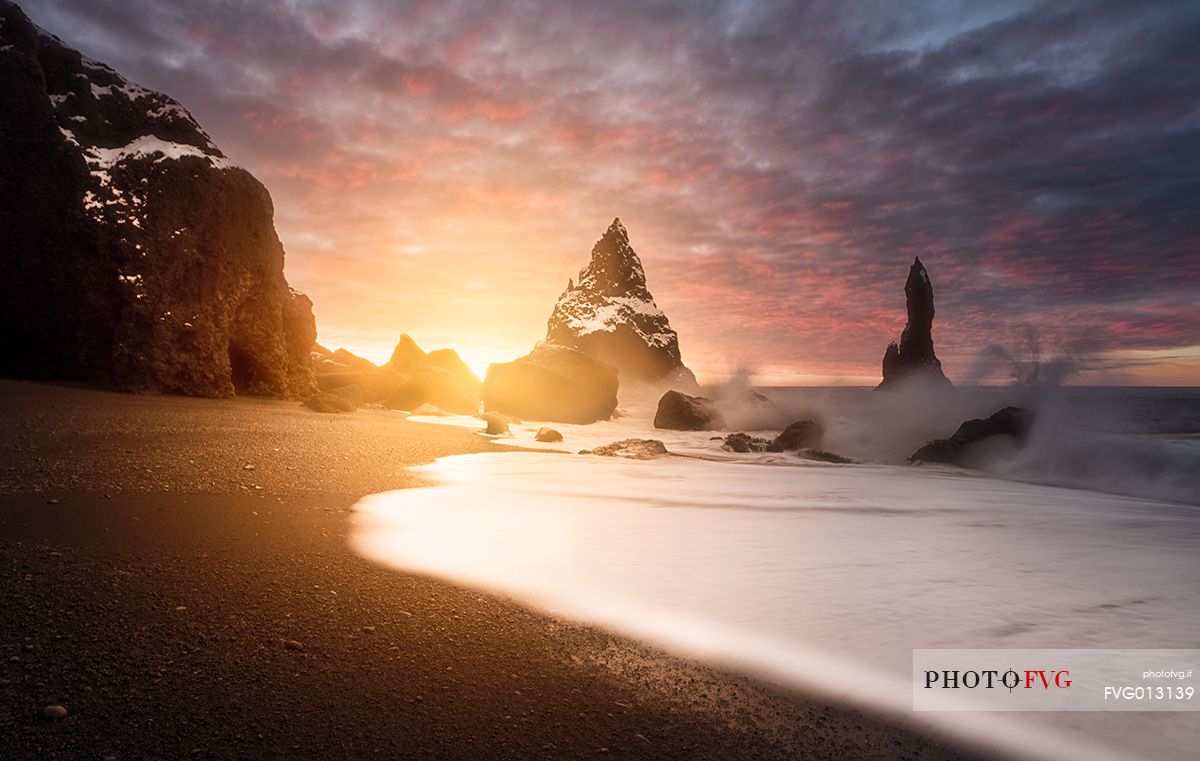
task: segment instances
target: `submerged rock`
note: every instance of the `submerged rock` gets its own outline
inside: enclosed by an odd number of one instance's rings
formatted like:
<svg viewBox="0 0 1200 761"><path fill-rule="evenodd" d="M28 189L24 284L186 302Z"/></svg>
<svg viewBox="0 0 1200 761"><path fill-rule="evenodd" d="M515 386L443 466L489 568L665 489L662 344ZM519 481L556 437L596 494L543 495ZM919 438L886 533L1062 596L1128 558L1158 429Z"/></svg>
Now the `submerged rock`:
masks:
<svg viewBox="0 0 1200 761"><path fill-rule="evenodd" d="M357 408L355 403L337 394L325 392L318 392L305 400L303 404L310 409L322 413L343 413L352 412Z"/></svg>
<svg viewBox="0 0 1200 761"><path fill-rule="evenodd" d="M796 451L808 449L816 449L820 447L824 433L823 425L812 420L801 420L791 424L770 443L768 451L775 452Z"/></svg>
<svg viewBox="0 0 1200 761"><path fill-rule="evenodd" d="M627 231L618 218L614 220L600 240L594 245L588 265L579 272L577 281L570 281L557 302L548 321L545 343L576 348L619 369L621 381L665 383L688 390L697 389L695 377L682 362L677 334L647 288L645 274L640 260L630 244Z"/></svg>
<svg viewBox="0 0 1200 761"><path fill-rule="evenodd" d="M650 459L669 453L664 444L661 440L631 438L622 440L590 450L591 454L605 456L620 457L632 459Z"/></svg>
<svg viewBox="0 0 1200 761"><path fill-rule="evenodd" d="M214 397L248 393L302 399L314 391L310 353L316 337L311 301L289 287L284 275L284 251L273 226L273 206L267 190L248 172L230 162L180 102L128 81L111 67L90 59L33 25L16 4L0 4L0 178L0 227L4 237L0 268L0 374L80 380L130 392L159 392Z"/></svg>
<svg viewBox="0 0 1200 761"><path fill-rule="evenodd" d="M511 362L492 364L488 369L481 391L484 408L527 419L583 424L608 419L616 408L618 381L615 368L583 352L563 346L542 343L527 355Z"/></svg>
<svg viewBox="0 0 1200 761"><path fill-rule="evenodd" d="M654 428L676 430L703 430L720 429L725 427L724 420L712 401L704 397L692 396L673 390L663 394L658 403L654 420Z"/></svg>
<svg viewBox="0 0 1200 761"><path fill-rule="evenodd" d="M911 379L936 387L950 388L951 384L942 371L941 364L934 352L932 336L932 322L935 314L933 290L927 271L917 256L911 266L905 286L907 319L899 344L893 342L888 345L882 363L882 379L878 389L893 388L903 382Z"/></svg>
<svg viewBox="0 0 1200 761"><path fill-rule="evenodd" d="M419 416L427 416L444 417L451 414L434 405L425 403L420 405L411 411L412 415Z"/></svg>
<svg viewBox="0 0 1200 761"><path fill-rule="evenodd" d="M562 433L552 428L546 427L542 427L535 433L535 440L539 442L550 443L563 441L563 437Z"/></svg>
<svg viewBox="0 0 1200 761"><path fill-rule="evenodd" d="M736 396L734 401L754 409L767 409L772 410L776 409L775 403L765 395L752 389L749 389Z"/></svg>
<svg viewBox="0 0 1200 761"><path fill-rule="evenodd" d="M728 451L740 453L761 452L766 451L771 442L766 439L752 436L743 432L730 434L725 437L721 449Z"/></svg>
<svg viewBox="0 0 1200 761"><path fill-rule="evenodd" d="M951 437L930 441L907 458L909 462L921 462L965 465L974 446L988 439L1005 438L1018 443L1025 438L1032 424L1032 412L1023 408L1009 406L1000 410L985 419L974 419L963 422Z"/></svg>
<svg viewBox="0 0 1200 761"><path fill-rule="evenodd" d="M804 459L837 464L851 464L856 462L856 461L826 450L814 449L804 449L796 453L800 457Z"/></svg>

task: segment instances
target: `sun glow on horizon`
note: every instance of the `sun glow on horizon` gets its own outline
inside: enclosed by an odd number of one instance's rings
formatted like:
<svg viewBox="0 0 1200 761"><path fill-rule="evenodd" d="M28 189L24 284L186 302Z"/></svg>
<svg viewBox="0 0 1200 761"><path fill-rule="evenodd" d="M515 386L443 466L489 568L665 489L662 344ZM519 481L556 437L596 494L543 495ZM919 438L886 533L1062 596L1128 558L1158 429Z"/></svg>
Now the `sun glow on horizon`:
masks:
<svg viewBox="0 0 1200 761"><path fill-rule="evenodd" d="M1052 8L1013 13L1004 24L964 8L883 14L889 22L864 26L855 3L828 4L817 23L786 2L744 14L739 3L662 14L653 4L460 4L350 4L313 3L237 3L216 15L195 2L157 16L154 40L144 40L141 3L114 3L102 17L78 2L25 3L32 22L86 45L85 53L185 106L222 152L268 188L290 285L310 296L322 325L321 343L384 362L404 330L424 348L454 347L474 371L523 355L545 334L548 312L613 217L620 216L645 267L649 289L679 335L685 364L710 383L727 371L729 352L752 357L762 384L811 385L875 383L885 347L904 329L904 277L912 257L920 253L937 290L936 342L950 379L967 377L977 351L988 345L1019 349L1021 325L1038 326L1044 346L1088 346L1107 363L1089 381L1200 385L1200 362L1187 352L1200 341L1193 290L1200 271L1188 160L1198 90L1188 77L1142 78L1146 70L1190 70L1187 45L1139 45L1145 35L1171 39L1187 30L1191 14L1109 5L1060 35ZM1135 80L1145 115L1115 134L1099 104L1120 103ZM949 117L929 122L879 117L906 113L915 91ZM1092 58L1061 52L1112 48L1129 54ZM262 29L277 31L288 44L263 44ZM1020 161L993 148L1021 145ZM971 117L1003 103L986 121ZM979 46L996 52L981 66ZM945 66L919 65L935 53ZM945 130L956 119L971 129ZM929 17L945 18L931 34Z"/></svg>
<svg viewBox="0 0 1200 761"><path fill-rule="evenodd" d="M401 334L407 332L420 347L427 352L439 349L453 349L470 369L481 379L485 377L487 369L493 363L510 361L529 352L536 341L531 340L527 343L500 340L482 336L465 338L460 342L441 340L429 333L401 331L391 338L337 332L319 333L318 343L331 350L344 349L380 365L388 362Z"/></svg>
<svg viewBox="0 0 1200 761"><path fill-rule="evenodd" d="M409 332L410 337L424 350L453 349L470 369L482 380L491 364L511 361L531 351L539 339L532 339L526 342L499 339L487 336L464 337L462 343L438 340L436 336L430 339L430 334ZM753 374L750 380L752 385L762 387L796 387L875 386L879 378L849 374L791 373L774 368L769 368L760 373ZM402 331L393 338L351 333L327 332L322 331L317 342L331 350L344 349L382 366L388 362ZM708 372L696 370L697 379L704 386L719 386L731 381L735 375L725 372Z"/></svg>

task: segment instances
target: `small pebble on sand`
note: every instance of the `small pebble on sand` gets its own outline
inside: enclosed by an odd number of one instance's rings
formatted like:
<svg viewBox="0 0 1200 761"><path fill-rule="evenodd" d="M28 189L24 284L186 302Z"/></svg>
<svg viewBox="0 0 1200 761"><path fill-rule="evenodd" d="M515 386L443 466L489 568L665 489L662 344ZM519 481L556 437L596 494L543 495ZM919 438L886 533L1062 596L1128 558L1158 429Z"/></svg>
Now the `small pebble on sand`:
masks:
<svg viewBox="0 0 1200 761"><path fill-rule="evenodd" d="M43 708L40 713L43 718L48 719L63 719L69 714L66 708L60 705L48 705Z"/></svg>

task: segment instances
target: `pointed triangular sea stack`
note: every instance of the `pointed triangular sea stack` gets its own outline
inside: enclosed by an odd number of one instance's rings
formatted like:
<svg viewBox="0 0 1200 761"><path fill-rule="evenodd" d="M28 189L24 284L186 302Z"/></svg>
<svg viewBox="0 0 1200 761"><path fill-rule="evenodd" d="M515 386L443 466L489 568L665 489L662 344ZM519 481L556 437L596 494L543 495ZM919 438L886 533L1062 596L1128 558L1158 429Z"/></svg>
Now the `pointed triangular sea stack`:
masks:
<svg viewBox="0 0 1200 761"><path fill-rule="evenodd" d="M589 264L579 272L577 281L569 282L549 318L545 343L570 347L584 352L619 369L621 384L644 381L695 389L695 377L682 362L677 334L649 291L641 262L630 244L627 232L619 218L614 220L602 237L593 247Z"/></svg>

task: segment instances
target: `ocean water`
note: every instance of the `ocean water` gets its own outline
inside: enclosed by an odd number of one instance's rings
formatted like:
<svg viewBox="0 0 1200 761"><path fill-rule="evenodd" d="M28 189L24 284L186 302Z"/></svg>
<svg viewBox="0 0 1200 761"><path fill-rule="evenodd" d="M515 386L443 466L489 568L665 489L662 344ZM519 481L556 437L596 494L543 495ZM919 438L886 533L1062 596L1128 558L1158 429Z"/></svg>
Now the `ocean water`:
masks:
<svg viewBox="0 0 1200 761"><path fill-rule="evenodd" d="M435 486L372 495L358 505L352 542L366 557L399 569L427 573L514 597L528 605L636 637L685 655L926 722L971 741L1027 758L1194 758L1200 743L1200 714L911 714L911 657L914 648L1200 648L1200 509L1196 508L1200 395L1190 391L1061 390L1037 393L983 389L933 397L880 395L860 390L771 390L772 406L741 404L738 390L726 390L725 413L735 427L767 432L801 416L819 417L828 429L826 447L862 462L846 465L817 464L786 455L724 453L708 433L653 432L679 455L644 461L509 452L446 458L421 469ZM960 421L1015 401L1036 407L1039 422L1026 449L989 451L977 470L902 465L905 456L930 437L949 435ZM561 426L566 452L650 432L647 407L629 404L620 420L589 426ZM515 426L510 442L531 445L536 423ZM478 425L478 421L441 418L442 423Z"/></svg>

